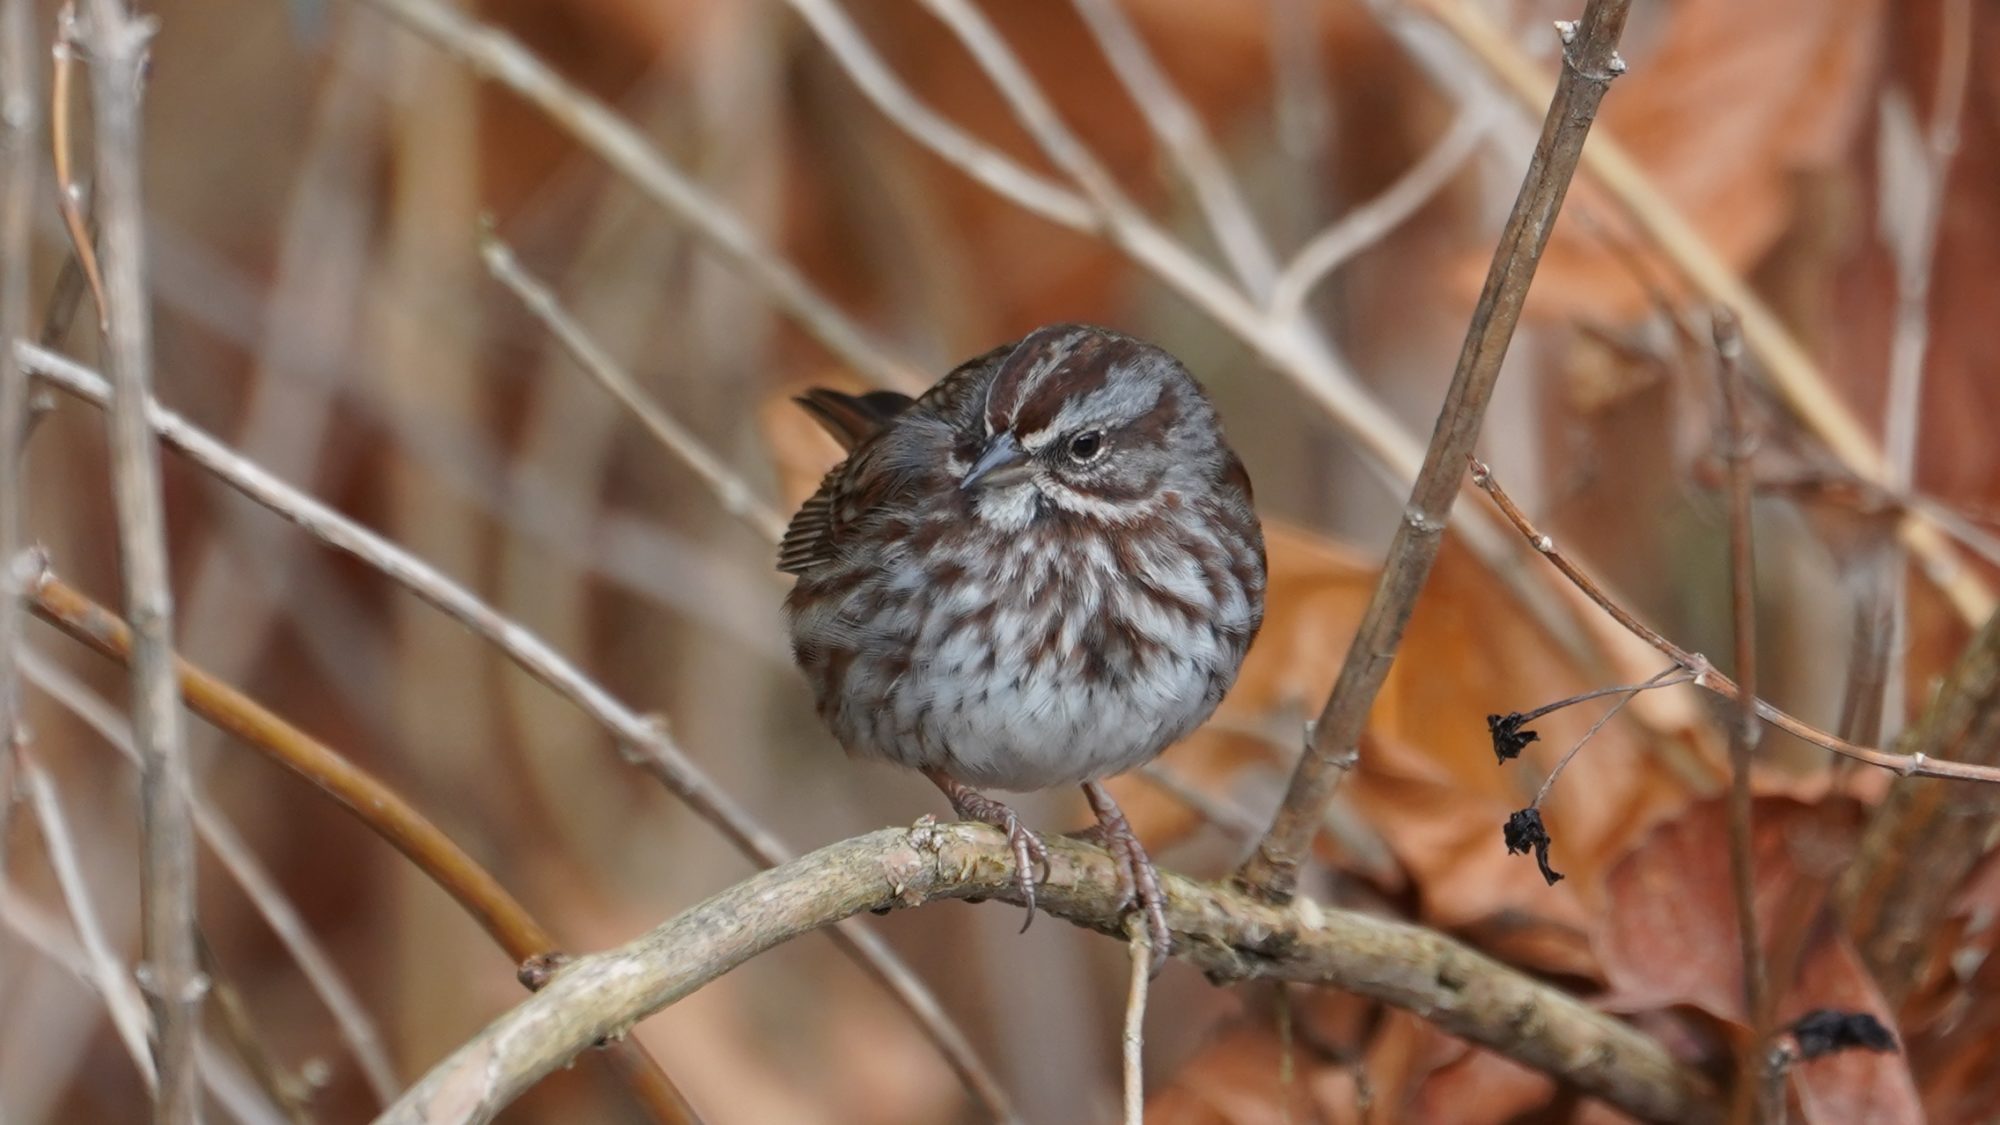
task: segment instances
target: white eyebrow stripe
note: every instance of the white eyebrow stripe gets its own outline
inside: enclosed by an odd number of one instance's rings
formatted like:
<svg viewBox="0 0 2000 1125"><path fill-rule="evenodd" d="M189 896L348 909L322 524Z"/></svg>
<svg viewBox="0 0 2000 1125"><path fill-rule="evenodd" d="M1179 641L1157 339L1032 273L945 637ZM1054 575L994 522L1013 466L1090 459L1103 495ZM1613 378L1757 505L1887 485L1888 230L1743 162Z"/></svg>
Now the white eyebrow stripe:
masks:
<svg viewBox="0 0 2000 1125"><path fill-rule="evenodd" d="M1080 429L1093 424L1108 427L1141 418L1157 404L1164 386L1160 381L1125 377L1126 372L1114 367L1103 387L1076 401L1067 403L1052 421L1034 434L1020 437L1024 449L1053 435Z"/></svg>

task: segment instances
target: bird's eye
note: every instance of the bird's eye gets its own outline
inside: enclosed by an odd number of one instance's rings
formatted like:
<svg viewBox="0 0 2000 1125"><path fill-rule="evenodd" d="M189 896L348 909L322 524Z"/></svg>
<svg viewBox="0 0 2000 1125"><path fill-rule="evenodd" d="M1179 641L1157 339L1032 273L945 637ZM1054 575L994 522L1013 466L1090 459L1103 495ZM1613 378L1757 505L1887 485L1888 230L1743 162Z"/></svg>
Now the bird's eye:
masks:
<svg viewBox="0 0 2000 1125"><path fill-rule="evenodd" d="M1086 431L1072 438L1069 445L1069 453L1072 459L1079 462L1088 462L1095 459L1102 452L1103 436L1100 431Z"/></svg>

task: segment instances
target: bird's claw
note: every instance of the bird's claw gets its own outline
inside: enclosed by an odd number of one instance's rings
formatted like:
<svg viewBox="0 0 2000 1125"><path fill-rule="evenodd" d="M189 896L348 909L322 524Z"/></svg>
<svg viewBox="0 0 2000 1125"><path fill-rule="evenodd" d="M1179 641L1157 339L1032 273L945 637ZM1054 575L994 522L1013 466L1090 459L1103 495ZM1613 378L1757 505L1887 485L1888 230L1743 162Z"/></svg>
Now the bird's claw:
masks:
<svg viewBox="0 0 2000 1125"><path fill-rule="evenodd" d="M1015 812L1005 804L940 775L933 775L932 779L946 795L958 816L963 820L987 824L1005 833L1014 858L1016 886L1027 912L1022 928L1023 933L1032 923L1036 906L1037 867L1047 871L1049 856L1046 847L1032 831L1023 825Z"/></svg>
<svg viewBox="0 0 2000 1125"><path fill-rule="evenodd" d="M1037 866L1047 871L1049 857L1046 846L1009 811L1001 828L1007 835L1014 855L1016 883L1026 909L1026 915L1020 932L1025 933L1032 923L1036 907Z"/></svg>

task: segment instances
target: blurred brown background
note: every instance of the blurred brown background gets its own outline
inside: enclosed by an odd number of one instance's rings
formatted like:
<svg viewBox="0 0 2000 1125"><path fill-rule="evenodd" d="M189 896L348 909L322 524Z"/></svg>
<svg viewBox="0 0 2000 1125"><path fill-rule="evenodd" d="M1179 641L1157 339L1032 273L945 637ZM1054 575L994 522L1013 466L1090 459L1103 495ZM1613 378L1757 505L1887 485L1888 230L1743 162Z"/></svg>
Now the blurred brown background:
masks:
<svg viewBox="0 0 2000 1125"><path fill-rule="evenodd" d="M482 215L664 406L786 512L835 455L784 399L804 383L858 380L691 233L541 115L364 5L338 0L162 0L146 105L146 199L159 398L254 460L412 549L571 656L628 704L663 715L687 751L795 849L944 810L922 779L846 761L816 722L786 654L770 549L573 364L480 265ZM1401 501L1324 411L1235 334L1109 243L1029 214L924 150L875 109L809 26L777 0L488 0L471 8L613 107L896 355L928 373L1051 320L1102 321L1179 353L1215 393L1273 531L1272 622L1217 730L1165 756L1165 767L1262 824L1332 676ZM1791 326L1871 429L1884 417L1900 282L1933 235L1914 490L1989 533L2000 484L1992 297L2000 242L2000 6L1984 0L1638 0L1600 128ZM617 755L604 731L452 622L168 455L164 464L181 650L389 781L477 856L578 951L620 942L750 870L718 836ZM1729 1039L1732 1014L1638 971L1617 869L1661 823L1707 814L1714 777L1672 767L1661 742L1700 762L1720 730L1692 694L1605 729L1550 803L1560 887L1502 851L1498 826L1594 714L1549 719L1529 773L1494 769L1482 718L1596 686L1457 549L1434 578L1310 892L1435 924L1584 994L1619 998L1693 1055ZM1472 143L1441 189L1312 290L1305 311L1356 378L1422 441L1537 126L1436 15L1461 0L1119 0L1226 158L1281 267L1311 235L1387 190L1457 125ZM1712 473L1714 376L1670 327L1703 307L1599 187L1573 192L1487 425L1484 455L1556 538L1661 630L1697 651L1729 651L1724 524ZM1180 965L1156 983L1147 1056L1158 1122L1613 1120L1610 1114L1403 1016L1334 996L1295 995L1294 1080L1282 1084L1272 991L1214 989ZM511 964L411 865L303 784L201 724L189 726L197 778L355 985L405 1083L519 997ZM977 1119L950 1072L904 1013L821 937L764 956L635 1030L710 1122L921 1122ZM1018 910L945 904L871 921L963 1022L1031 1122L1108 1121L1115 1113L1123 950L1049 919L1017 937ZM1822 727L1839 722L1856 605L1875 594L1884 524L1840 499L1784 489L1758 505L1764 694ZM146 1093L90 990L0 926L0 1117L10 1122L139 1120ZM1078 14L1065 0L989 0L982 8L1123 189L1192 253L1228 269L1198 205ZM318 1121L364 1120L378 1107L331 1019L227 873L203 856L201 924L279 1065L312 1081ZM31 688L33 748L54 775L106 931L127 964L137 958L135 777L95 731ZM67 400L40 422L29 450L30 531L69 581L118 604L103 417ZM1062 180L945 24L905 0L851 0L842 9L928 107L1046 176ZM1941 1000L1905 1029L1913 1069L1849 1081L1920 1093L1935 1121L2000 1114L1992 1048ZM1883 740L1900 730L1971 632L1927 584L1913 580ZM1121 791L1166 865L1222 875L1245 846L1138 781ZM1771 736L1766 791L1848 841L1857 817L1818 751ZM582 1065L547 1080L507 1120L636 1120L607 1069ZM1546 74L1574 0L1468 0ZM1773 476L1839 468L1774 398L1760 410ZM7 830L10 894L59 910L40 835L18 815ZM28 647L121 708L124 674L36 624ZM69 247L45 182L32 269L48 293ZM1934 214L1925 130L1949 107L1962 119ZM2000 869L1988 862L1963 895L1953 935L2000 909ZM1667 943L1697 978L1734 954L1732 937ZM1039 826L1083 822L1068 796L1023 802ZM89 305L55 346L97 362ZM1939 80L1954 42L1974 61L1962 86ZM1997 985L1982 951L1951 989ZM1678 893L1727 911L1725 882Z"/></svg>

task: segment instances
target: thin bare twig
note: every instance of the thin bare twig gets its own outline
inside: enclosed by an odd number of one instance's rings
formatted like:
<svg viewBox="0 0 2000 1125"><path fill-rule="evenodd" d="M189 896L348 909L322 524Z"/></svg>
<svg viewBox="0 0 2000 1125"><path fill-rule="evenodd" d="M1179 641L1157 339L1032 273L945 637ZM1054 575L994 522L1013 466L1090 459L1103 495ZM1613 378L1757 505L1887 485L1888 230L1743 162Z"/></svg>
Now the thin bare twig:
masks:
<svg viewBox="0 0 2000 1125"><path fill-rule="evenodd" d="M1517 713L1518 717L1511 716L1517 725L1525 725L1553 712L1595 699L1613 695L1625 696L1660 685L1661 676L1656 675L1638 683L1615 685L1593 689L1559 699L1524 712Z"/></svg>
<svg viewBox="0 0 2000 1125"><path fill-rule="evenodd" d="M153 402L150 416L164 441L236 491L296 525L325 544L358 559L481 636L530 675L570 701L611 733L622 753L675 794L743 854L761 866L775 866L791 857L784 845L687 757L661 720L631 710L540 639L419 558L241 458L216 439ZM914 1014L969 1090L998 1121L1015 1119L1003 1089L935 997L874 933L857 925L843 925L832 932L836 942ZM80 364L35 345L20 341L16 349L30 370L54 387L101 408L109 398L102 378Z"/></svg>
<svg viewBox="0 0 2000 1125"><path fill-rule="evenodd" d="M11 341L26 336L29 317L34 198L37 172L37 106L33 93L35 47L32 0L5 0L0 12L0 348L7 353L0 356L0 760L9 755L21 729L21 698L17 661L23 629L17 560L25 544L25 491L20 447L29 417L29 374L11 348ZM0 804L11 798L0 791Z"/></svg>
<svg viewBox="0 0 2000 1125"><path fill-rule="evenodd" d="M489 230L482 232L481 253L490 274L510 291L549 330L578 366L639 420L669 452L696 473L729 514L741 520L766 539L775 542L781 537L787 522L757 495L755 490L674 417L656 403L618 363L567 312L551 289L522 266L512 249Z"/></svg>
<svg viewBox="0 0 2000 1125"><path fill-rule="evenodd" d="M72 255L92 297L100 332L109 333L108 305L96 248L97 226L85 213L85 195L73 172L73 148L74 74L78 55L75 39L77 22L73 0L66 0L58 12L59 33L54 45L50 105L51 145L59 212L72 244Z"/></svg>
<svg viewBox="0 0 2000 1125"><path fill-rule="evenodd" d="M1276 0L1270 6L1268 29L1272 49L1271 67L1273 74L1272 118L1278 146L1296 167L1295 183L1318 183L1329 165L1328 154L1336 130L1324 51L1323 7L1314 0Z"/></svg>
<svg viewBox="0 0 2000 1125"><path fill-rule="evenodd" d="M1232 802L1208 792L1157 761L1141 765L1135 774L1233 838L1246 842L1253 839L1262 828L1262 822L1247 810Z"/></svg>
<svg viewBox="0 0 2000 1125"><path fill-rule="evenodd" d="M1223 158L1192 106L1165 74L1117 0L1072 0L1131 100L1188 183L1214 237L1245 291L1260 302L1268 297L1277 273L1277 263L1261 228Z"/></svg>
<svg viewBox="0 0 2000 1125"><path fill-rule="evenodd" d="M516 965L559 953L555 937L481 865L389 786L249 698L182 658L174 664L187 706L197 714L323 791L394 847L461 905ZM45 570L29 594L36 615L111 659L129 663L134 650L133 632L123 622ZM693 1113L666 1075L654 1064L635 1072L647 1078L633 1090L659 1121L693 1122ZM644 1053L635 1041L623 1041L618 1049Z"/></svg>
<svg viewBox="0 0 2000 1125"><path fill-rule="evenodd" d="M204 936L199 943L202 970L211 982L211 998L223 1029L242 1064L270 1102L277 1107L291 1125L312 1125L313 1119L309 1103L310 1090L301 1076L287 1073L275 1057L268 1037L259 1029L240 991L223 969L214 949Z"/></svg>
<svg viewBox="0 0 2000 1125"><path fill-rule="evenodd" d="M11 739L4 745L0 745L0 879L8 871L10 833L15 806L18 802L17 783L19 764L13 751L19 740Z"/></svg>
<svg viewBox="0 0 2000 1125"><path fill-rule="evenodd" d="M1274 984L1273 1015L1278 1053L1277 1077L1280 1094L1279 1101L1282 1125L1291 1125L1297 1085L1297 1033L1291 989L1288 982L1280 981ZM1365 1089L1364 1080L1357 1070L1357 1096Z"/></svg>
<svg viewBox="0 0 2000 1125"><path fill-rule="evenodd" d="M1096 231L1101 221L1094 205L1074 192L1023 167L998 150L971 136L921 102L868 44L857 27L835 0L786 0L789 5L806 22L868 98L899 127L950 164L1031 213L1078 231Z"/></svg>
<svg viewBox="0 0 2000 1125"><path fill-rule="evenodd" d="M918 0L924 7L945 24L973 56L974 61L999 89L1017 119L1055 165L1078 184L1109 221L1132 217L1137 213L1113 176L1066 124L1020 60L981 11L966 0Z"/></svg>
<svg viewBox="0 0 2000 1125"><path fill-rule="evenodd" d="M141 182L141 103L143 72L154 23L134 16L120 0L87 0L74 43L88 56L92 80L96 181L101 228L106 353L112 385L110 456L127 614L134 623L135 640L131 671L135 735L144 761L141 777L143 964L140 979L152 1002L159 1077L154 1120L176 1125L195 1121L200 1114L195 1052L205 982L196 950L195 840L188 800L188 766L173 660L173 618L159 452L146 412L152 385L152 321L147 292Z"/></svg>
<svg viewBox="0 0 2000 1125"><path fill-rule="evenodd" d="M1121 1041L1123 1109L1123 1125L1144 1125L1145 1091L1143 1065L1144 1045L1143 1031L1152 966L1150 940L1142 914L1135 912L1126 921L1130 974L1127 1003Z"/></svg>
<svg viewBox="0 0 2000 1125"><path fill-rule="evenodd" d="M377 1125L486 1121L535 1081L586 1049L602 1035L619 1031L778 944L864 910L917 906L937 898L1015 897L1012 853L1001 834L982 825L923 823L909 829L884 829L829 846L737 884L619 949L578 959L541 991L479 1033L413 1087ZM1714 1117L1714 1092L1706 1081L1642 1032L1430 929L1301 900L1288 908L1268 904L1222 886L1196 882L1162 871L1176 950L1216 980L1271 979L1327 984L1422 1014L1443 1029L1547 1073L1642 1119L1700 1123ZM1049 869L1036 894L1047 911L1107 934L1119 934L1124 923L1113 860L1099 848L1051 836Z"/></svg>
<svg viewBox="0 0 2000 1125"><path fill-rule="evenodd" d="M708 194L601 101L565 81L509 35L472 20L451 6L429 0L366 0L371 4L473 69L525 98L578 138L656 202L686 223L712 251L753 280L834 356L868 378L887 386L920 390L930 382L885 351L769 247L733 213Z"/></svg>
<svg viewBox="0 0 2000 1125"><path fill-rule="evenodd" d="M1727 471L1731 611L1734 638L1733 667L1739 688L1730 729L1731 781L1728 802L1730 872L1738 925L1746 1015L1752 1034L1739 1056L1735 1097L1739 1119L1768 1120L1774 1107L1756 1100L1768 1086L1760 1081L1771 1014L1768 971L1755 910L1754 830L1751 768L1763 727L1756 714L1757 645L1751 467L1752 438L1748 424L1741 338L1736 317L1720 306L1712 312L1712 331L1722 405L1724 454Z"/></svg>
<svg viewBox="0 0 2000 1125"><path fill-rule="evenodd" d="M96 988L104 1002L118 1036L138 1066L149 1090L157 1087L158 1072L148 1044L148 1019L145 1007L126 985L125 970L98 916L68 822L51 780L25 747L17 749L20 787L41 835L52 872Z"/></svg>
<svg viewBox="0 0 2000 1125"><path fill-rule="evenodd" d="M343 20L328 29L324 72L298 139L293 180L256 303L263 317L246 331L240 345L253 364L242 393L234 398L234 438L242 454L287 479L310 479L324 464L344 406L372 388L368 380L335 378L336 369L354 355L362 294L387 283L376 176L390 104L381 95L379 57L390 30L373 21ZM299 637L319 654L340 651L333 666L386 671L389 662L348 643L356 628L343 633L314 627L330 618L359 623L361 618L332 582L316 582L312 548L276 521L260 519L241 506L225 505L214 512L215 524L188 556L182 579L182 648L203 653L208 668L227 681L243 678L288 616L300 622ZM178 290L167 262L160 263L156 294L165 299ZM206 760L205 744L197 734L192 744L196 762ZM387 692L370 692L372 706L385 707Z"/></svg>
<svg viewBox="0 0 2000 1125"><path fill-rule="evenodd" d="M1605 690L1604 694L1617 694L1621 697L1585 730L1583 735L1562 755L1551 769L1538 790L1529 808L1539 808L1552 790L1557 780L1571 762L1597 733L1621 712L1640 692L1690 682L1693 676L1677 665L1667 669L1639 684ZM1587 695L1601 694L1594 692Z"/></svg>
<svg viewBox="0 0 2000 1125"><path fill-rule="evenodd" d="M133 974L121 966L119 976L105 982L93 971L86 954L74 947L58 921L38 905L21 896L0 880L0 927L5 927L36 952L71 975L93 992L103 985L114 987L118 998L105 1001L143 1012L145 1001L133 979ZM247 1125L284 1125L281 1113L262 1098L261 1091L204 1040L198 1040L198 1065L202 1081L218 1104L234 1119ZM151 1065L150 1054L135 1061L143 1072Z"/></svg>
<svg viewBox="0 0 2000 1125"><path fill-rule="evenodd" d="M1552 538L1539 531L1498 482L1487 465L1472 461L1472 478L1531 545L1588 598L1628 632L1695 675L1691 682L1727 700L1739 699L1742 693L1734 681L1714 668L1706 658L1682 648L1643 622L1611 597L1571 559L1557 549ZM1799 739L1860 762L1888 770L1904 777L1917 776L2000 783L2000 768L1945 760L1924 752L1901 754L1850 743L1815 727L1760 699L1753 701L1758 718Z"/></svg>
<svg viewBox="0 0 2000 1125"><path fill-rule="evenodd" d="M1589 0L1580 23L1562 25L1564 69L1516 203L1500 238L1422 468L1391 543L1379 581L1274 822L1239 874L1244 885L1280 901L1292 894L1300 866L1337 785L1351 765L1369 713L1392 664L1413 607L1442 544L1442 535L1532 279L1604 93L1624 66L1616 51L1629 0Z"/></svg>
<svg viewBox="0 0 2000 1125"><path fill-rule="evenodd" d="M1927 127L1919 130L1909 92L1894 88L1883 93L1878 116L1878 226L1894 267L1896 301L1883 414L1884 492L1914 499L1926 372L1931 344L1930 299L1937 248L1969 79L1973 35L1970 0L1950 0L1939 7L1938 58ZM1908 554L1899 538L1884 535L1882 543L1871 543L1857 564L1855 624L1848 690L1843 693L1843 725L1859 727L1861 740L1880 739L1886 716L1894 714L1899 731L1907 715L1905 666L1909 628ZM1930 519L1974 553L1996 563L1990 538L1950 513L1932 509Z"/></svg>
<svg viewBox="0 0 2000 1125"><path fill-rule="evenodd" d="M1884 415L1885 487L1900 494L1913 491L1926 362L1930 340L1929 300L1941 219L1968 85L1973 40L1970 0L1950 0L1941 6L1939 58L1928 127L1921 138L1911 136L1905 150L1889 151L1899 124L1910 133L1917 132L1906 97L1894 107L1884 104L1881 207L1884 238L1894 258L1897 300ZM1892 190L1892 185L1907 185L1906 191Z"/></svg>
<svg viewBox="0 0 2000 1125"><path fill-rule="evenodd" d="M354 989L331 956L317 940L298 911L226 817L202 800L199 793L192 795L197 833L221 862L301 970L303 976L328 1009L353 1054L372 1093L385 1106L401 1090L382 1037ZM21 654L23 678L95 731L136 767L140 761L128 721L112 705L58 665L29 648Z"/></svg>
<svg viewBox="0 0 2000 1125"><path fill-rule="evenodd" d="M1303 315L1311 290L1355 255L1379 241L1412 216L1456 175L1490 132L1495 116L1490 102L1475 101L1460 110L1447 132L1415 163L1370 201L1353 208L1315 235L1297 251L1274 283L1269 299L1270 316L1279 321L1289 321Z"/></svg>
<svg viewBox="0 0 2000 1125"><path fill-rule="evenodd" d="M107 945L102 954L90 945L98 936L83 937L85 924L71 914L70 927L77 936L77 948L70 945L59 917L24 897L4 880L0 880L0 922L26 944L72 974L105 1004L120 1043L131 1058L149 1092L157 1084L154 1063L144 1037L147 1020L144 998L130 981L128 972ZM136 1044L122 1030L129 1020L137 1020L139 1037ZM111 957L113 970L108 975L99 964L100 955Z"/></svg>
<svg viewBox="0 0 2000 1125"><path fill-rule="evenodd" d="M1988 852L1994 823L2000 814L1990 794L1966 792L1933 782L1897 784L1871 819L1853 861L1842 873L1836 899L1858 948L1894 1011L1921 983L1933 964L1937 927L1976 863ZM1948 753L2000 765L2000 612L1979 630L1936 694L1934 702L1906 739L1915 758Z"/></svg>
<svg viewBox="0 0 2000 1125"><path fill-rule="evenodd" d="M1729 307L1738 315L1747 348L1785 401L1851 471L1868 482L1883 483L1886 472L1885 456L1871 434L1784 323L1681 212L1657 188L1635 160L1610 136L1598 136L1583 155L1583 170L1602 186L1687 283L1711 303ZM1540 104L1551 86L1547 76L1470 0L1405 0L1447 29L1525 105ZM1964 562L1936 521L1913 509L1899 525L1899 537L1921 563L1926 577L1944 593L1967 623L1982 623L1996 609L1996 597L1982 576Z"/></svg>

